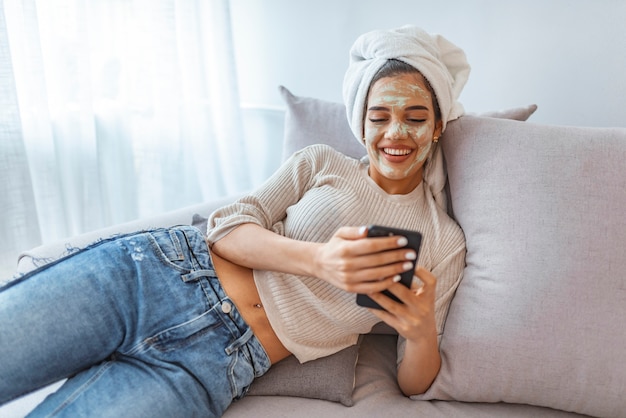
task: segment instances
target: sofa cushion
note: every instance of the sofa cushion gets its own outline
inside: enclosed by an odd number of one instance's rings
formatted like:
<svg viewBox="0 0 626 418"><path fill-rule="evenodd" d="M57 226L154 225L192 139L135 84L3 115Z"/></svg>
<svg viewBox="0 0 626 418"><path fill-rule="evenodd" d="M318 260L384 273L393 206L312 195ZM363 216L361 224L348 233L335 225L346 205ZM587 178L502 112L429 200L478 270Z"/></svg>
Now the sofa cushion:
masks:
<svg viewBox="0 0 626 418"><path fill-rule="evenodd" d="M355 371L360 344L356 344L330 356L307 362L302 364L292 355L272 366L267 373L254 381L249 390L248 395L290 396L295 397L319 399L338 402L346 406L353 406L352 396L355 384Z"/></svg>
<svg viewBox="0 0 626 418"><path fill-rule="evenodd" d="M626 255L624 244L626 240L626 129L559 127L467 116L450 124L442 139L451 190L451 205L467 240L467 264L463 279L451 304L441 343L442 365L440 373L426 394L414 398L531 404L596 416L611 417L623 416L626 406Z"/></svg>
<svg viewBox="0 0 626 418"><path fill-rule="evenodd" d="M309 145L320 143L324 143L349 156L359 158L366 154L365 147L355 139L347 120L344 104L308 97L296 96L283 86L279 86L279 90L286 105L283 148L282 154L283 160L295 152ZM537 106L535 104L522 107L504 110L481 113L481 116L512 119L523 121L528 119L536 110Z"/></svg>

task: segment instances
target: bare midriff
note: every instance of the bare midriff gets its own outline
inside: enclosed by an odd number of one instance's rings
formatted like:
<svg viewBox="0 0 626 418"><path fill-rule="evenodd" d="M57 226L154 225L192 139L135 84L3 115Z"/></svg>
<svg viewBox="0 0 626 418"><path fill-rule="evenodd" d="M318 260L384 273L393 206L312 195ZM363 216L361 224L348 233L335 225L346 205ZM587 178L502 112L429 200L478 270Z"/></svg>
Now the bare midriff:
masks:
<svg viewBox="0 0 626 418"><path fill-rule="evenodd" d="M290 353L279 340L268 320L266 312L262 304L253 276L253 270L234 264L212 252L211 256L217 276L225 292L235 305L243 318L250 327L266 351L272 364L274 364L290 355Z"/></svg>

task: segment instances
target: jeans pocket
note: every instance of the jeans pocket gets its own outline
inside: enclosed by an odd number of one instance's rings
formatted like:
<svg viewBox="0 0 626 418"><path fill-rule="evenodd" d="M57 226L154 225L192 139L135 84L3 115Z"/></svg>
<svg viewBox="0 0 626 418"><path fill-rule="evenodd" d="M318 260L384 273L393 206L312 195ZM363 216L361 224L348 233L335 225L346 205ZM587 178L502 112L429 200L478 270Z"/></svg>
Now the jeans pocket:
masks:
<svg viewBox="0 0 626 418"><path fill-rule="evenodd" d="M190 259L191 255L185 240L184 233L171 229L161 229L144 234L149 242L156 256L167 266L172 267L184 274L188 273L193 269L193 265Z"/></svg>
<svg viewBox="0 0 626 418"><path fill-rule="evenodd" d="M251 359L247 352L248 348L244 345L237 350L233 355L229 372L229 376L233 398L235 400L243 398L246 394L255 377L255 370Z"/></svg>
<svg viewBox="0 0 626 418"><path fill-rule="evenodd" d="M223 325L223 322L215 312L211 310L203 314L188 321L160 332L154 336L147 339L144 343L161 352L167 352L177 350L196 343Z"/></svg>

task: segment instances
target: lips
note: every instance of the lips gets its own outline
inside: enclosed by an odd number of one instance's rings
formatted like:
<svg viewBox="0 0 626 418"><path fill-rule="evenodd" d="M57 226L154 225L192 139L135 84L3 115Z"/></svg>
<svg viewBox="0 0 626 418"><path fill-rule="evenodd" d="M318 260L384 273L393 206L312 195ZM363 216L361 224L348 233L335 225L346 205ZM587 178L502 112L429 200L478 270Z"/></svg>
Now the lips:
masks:
<svg viewBox="0 0 626 418"><path fill-rule="evenodd" d="M404 148L398 149L400 148L384 148L382 149L384 153L393 156L404 156L409 155L412 151L412 149Z"/></svg>

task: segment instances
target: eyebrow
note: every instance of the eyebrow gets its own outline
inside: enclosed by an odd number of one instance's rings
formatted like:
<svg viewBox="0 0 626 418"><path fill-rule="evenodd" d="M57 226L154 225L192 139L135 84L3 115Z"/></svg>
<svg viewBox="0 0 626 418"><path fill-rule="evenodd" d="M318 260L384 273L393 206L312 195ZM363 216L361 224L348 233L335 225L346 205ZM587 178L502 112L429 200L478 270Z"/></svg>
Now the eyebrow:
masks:
<svg viewBox="0 0 626 418"><path fill-rule="evenodd" d="M415 106L410 106L404 109L408 111L413 110L428 110L430 109L426 106L418 105L413 105ZM373 111L385 111L389 109L388 107L380 106L373 106L368 108L368 110Z"/></svg>

